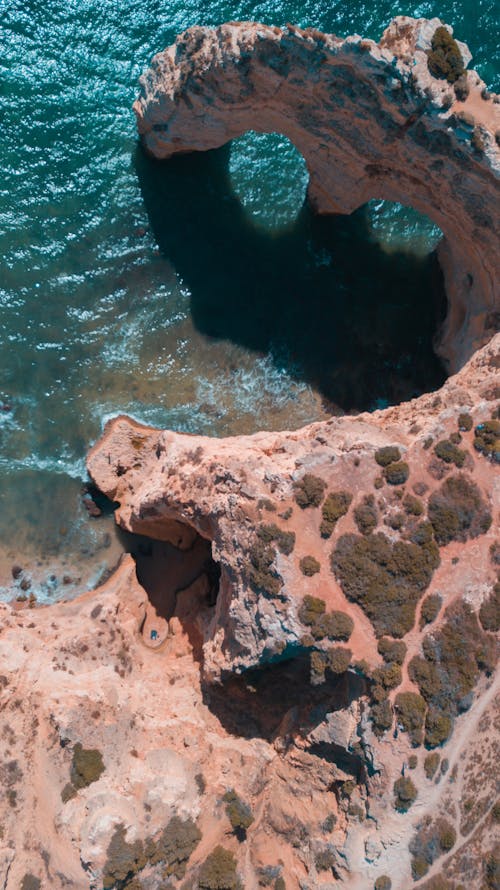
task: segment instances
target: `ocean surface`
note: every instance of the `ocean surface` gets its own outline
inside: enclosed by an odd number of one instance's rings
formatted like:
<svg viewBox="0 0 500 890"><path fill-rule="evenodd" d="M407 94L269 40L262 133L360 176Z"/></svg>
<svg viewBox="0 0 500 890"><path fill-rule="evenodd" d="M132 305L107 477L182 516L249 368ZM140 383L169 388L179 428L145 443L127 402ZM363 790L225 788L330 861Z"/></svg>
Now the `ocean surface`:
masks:
<svg viewBox="0 0 500 890"><path fill-rule="evenodd" d="M374 409L441 385L445 373L432 352L432 338L444 308L441 278L432 253L440 234L432 224L408 208L374 202L347 220L314 220L304 200L308 180L302 159L283 136L250 133L220 151L159 164L146 158L138 145L132 108L138 78L153 56L189 25L250 18L281 26L288 21L345 35L356 32L377 39L394 15L441 16L471 48L474 66L490 88L498 90L498 0L409 3L353 0L245 3L197 0L0 0L0 599L35 592L41 601L71 596L100 580L124 548L110 517L89 519L81 498L86 453L108 417L124 411L144 422L180 430L219 435L296 427L334 412ZM24 570L15 581L11 575L14 564Z"/></svg>

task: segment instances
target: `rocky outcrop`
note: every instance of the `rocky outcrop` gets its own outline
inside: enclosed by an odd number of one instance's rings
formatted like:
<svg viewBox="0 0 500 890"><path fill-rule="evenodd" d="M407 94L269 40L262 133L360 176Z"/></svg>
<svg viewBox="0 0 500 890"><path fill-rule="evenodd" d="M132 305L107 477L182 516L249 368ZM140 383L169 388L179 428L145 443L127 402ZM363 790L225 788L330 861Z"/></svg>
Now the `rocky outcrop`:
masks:
<svg viewBox="0 0 500 890"><path fill-rule="evenodd" d="M229 23L215 29L193 27L178 37L175 44L153 58L150 70L141 78L141 94L134 106L143 144L156 158L168 158L178 153L213 149L251 129L261 132L278 132L286 135L303 155L309 172L309 200L318 213L350 213L373 197L407 204L428 215L444 232L439 252L450 307L437 349L455 372L494 331L499 297L499 187L500 157L494 134L500 129L500 107L486 89L475 72L466 74L470 92L466 101L457 101L452 85L429 74L426 54L439 21L398 17L386 29L379 44L356 35L342 40L331 34L288 26L285 30L254 23ZM465 63L471 59L467 46L460 45Z"/></svg>

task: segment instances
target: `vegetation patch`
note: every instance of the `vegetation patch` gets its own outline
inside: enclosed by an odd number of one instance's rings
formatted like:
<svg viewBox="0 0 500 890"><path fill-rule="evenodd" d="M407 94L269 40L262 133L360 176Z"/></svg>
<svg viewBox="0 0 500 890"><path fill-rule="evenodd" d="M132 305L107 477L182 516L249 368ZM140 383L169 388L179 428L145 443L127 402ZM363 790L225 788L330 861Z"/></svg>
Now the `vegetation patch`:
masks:
<svg viewBox="0 0 500 890"><path fill-rule="evenodd" d="M440 26L435 30L431 43L431 49L427 54L428 69L433 76L440 79L445 79L450 83L454 83L465 74L465 69L462 57L457 43L449 32L444 26Z"/></svg>
<svg viewBox="0 0 500 890"><path fill-rule="evenodd" d="M354 628L354 622L348 614L335 609L327 614L324 601L318 598L306 595L303 600L299 612L299 618L303 624L309 627L312 636L316 641L325 638L347 642L351 635Z"/></svg>
<svg viewBox="0 0 500 890"><path fill-rule="evenodd" d="M413 495L407 494L403 500L403 506L405 511L408 515L420 517L424 512L424 506L421 500Z"/></svg>
<svg viewBox="0 0 500 890"><path fill-rule="evenodd" d="M426 777L430 780L432 780L438 768L440 760L440 756L437 752L433 751L427 755L424 760L424 769Z"/></svg>
<svg viewBox="0 0 500 890"><path fill-rule="evenodd" d="M473 426L473 421L472 416L468 413L463 412L459 414L457 423L458 429L462 432L467 432L471 430Z"/></svg>
<svg viewBox="0 0 500 890"><path fill-rule="evenodd" d="M326 670L328 670L335 675L340 675L346 672L350 665L352 657L352 650L342 647L333 647L325 651L313 651L311 654L310 664L311 668L311 681L312 685L318 685L324 682Z"/></svg>
<svg viewBox="0 0 500 890"><path fill-rule="evenodd" d="M321 568L320 564L316 558L309 555L304 557L300 561L300 568L304 576L310 577L319 572Z"/></svg>
<svg viewBox="0 0 500 890"><path fill-rule="evenodd" d="M423 731L426 709L426 703L422 696L411 691L399 693L395 699L395 708L397 716L397 721L403 731L408 733L413 745L417 746L421 744L423 737Z"/></svg>
<svg viewBox="0 0 500 890"><path fill-rule="evenodd" d="M290 555L293 551L295 544L295 533L283 530L274 524L264 524L259 527L257 531L257 537L265 544L277 543L276 544L280 552L285 555Z"/></svg>
<svg viewBox="0 0 500 890"><path fill-rule="evenodd" d="M421 629L428 624L432 623L437 617L441 608L442 602L442 596L438 593L429 594L422 602L420 616L420 629Z"/></svg>
<svg viewBox="0 0 500 890"><path fill-rule="evenodd" d="M31 873L26 873L23 877L21 884L21 890L40 890L41 886L41 882L39 878L35 876Z"/></svg>
<svg viewBox="0 0 500 890"><path fill-rule="evenodd" d="M241 799L233 789L229 789L225 794L223 799L226 803L226 813L236 836L241 840L245 840L247 831L254 819L250 806Z"/></svg>
<svg viewBox="0 0 500 890"><path fill-rule="evenodd" d="M366 495L363 501L354 511L354 517L357 527L361 534L366 535L370 534L375 528L378 522L378 512L375 503L374 495Z"/></svg>
<svg viewBox="0 0 500 890"><path fill-rule="evenodd" d="M409 476L409 467L407 463L403 461L399 461L391 464L383 469L383 475L388 484L396 486L405 484Z"/></svg>
<svg viewBox="0 0 500 890"><path fill-rule="evenodd" d="M377 636L389 635L401 639L414 625L416 604L422 592L428 587L435 569L439 564L439 551L433 539L432 532L415 537L418 543L399 541L392 543L383 533L376 533L366 537L349 534L343 535L339 540L332 554L331 563L332 569L339 581L346 596L360 605L373 623Z"/></svg>
<svg viewBox="0 0 500 890"><path fill-rule="evenodd" d="M406 656L407 649L406 645L403 641L390 639L389 637L382 637L378 642L377 648L380 655L381 655L385 662L390 663L392 662L399 665L402 665Z"/></svg>
<svg viewBox="0 0 500 890"><path fill-rule="evenodd" d="M219 845L209 855L200 868L198 879L198 885L201 890L242 890L242 886L238 878L236 869L237 865L235 857L233 853Z"/></svg>
<svg viewBox="0 0 500 890"><path fill-rule="evenodd" d="M352 501L352 495L348 492L344 491L330 492L324 502L322 509L322 521L320 527L320 533L323 538L329 538L333 531L338 520L343 516L347 514Z"/></svg>
<svg viewBox="0 0 500 890"><path fill-rule="evenodd" d="M274 597L278 595L283 585L283 579L273 567L276 556L276 549L270 544L265 542L260 538L257 539L249 550L250 566L250 583L252 588L257 592L261 592L270 596Z"/></svg>
<svg viewBox="0 0 500 890"><path fill-rule="evenodd" d="M189 820L184 822L175 816L156 840L148 838L144 841L138 839L131 843L126 842L126 827L122 824L117 826L107 849L107 858L103 870L102 880L104 890L121 890L128 887L138 873L148 865L165 864L165 876L171 876L180 879L184 876L187 862L201 838L201 833L193 821Z"/></svg>
<svg viewBox="0 0 500 890"><path fill-rule="evenodd" d="M470 696L481 671L489 672L494 668L495 660L494 640L480 626L475 614L467 603L458 603L451 606L445 613L446 620L436 633L425 637L422 645L424 657L414 656L409 665L409 676L419 687L421 694L430 707L426 717L426 730L425 743L430 747L435 747L443 743L451 733L453 719L459 711L466 710L470 704Z"/></svg>
<svg viewBox="0 0 500 890"><path fill-rule="evenodd" d="M474 447L477 451L489 459L500 463L500 421L496 419L492 419L480 424L475 428Z"/></svg>
<svg viewBox="0 0 500 890"><path fill-rule="evenodd" d="M409 845L409 849L415 858L414 862L421 863L419 878L427 872L429 868L440 856L451 851L456 842L456 831L449 821L442 817L434 821L429 815L419 826Z"/></svg>
<svg viewBox="0 0 500 890"><path fill-rule="evenodd" d="M312 474L305 474L303 478L294 484L295 500L299 507L303 509L310 507L318 507L321 503L323 499L326 486L326 482L322 479Z"/></svg>
<svg viewBox="0 0 500 890"><path fill-rule="evenodd" d="M393 787L394 795L394 808L400 812L406 813L415 801L418 795L417 789L410 777L401 777L396 780Z"/></svg>
<svg viewBox="0 0 500 890"><path fill-rule="evenodd" d="M492 521L490 513L477 485L461 473L445 480L439 489L430 496L428 507L428 514L438 544L445 545L455 540L460 541L465 541L470 538L474 538L488 531Z"/></svg>
<svg viewBox="0 0 500 890"><path fill-rule="evenodd" d="M370 711L370 718L372 722L375 735L379 737L381 736L392 727L393 719L393 711L390 703L387 699L376 704L372 704Z"/></svg>
<svg viewBox="0 0 500 890"><path fill-rule="evenodd" d="M479 618L482 626L485 631L496 632L500 631L500 581L497 581L490 596L483 601L479 610Z"/></svg>
<svg viewBox="0 0 500 890"><path fill-rule="evenodd" d="M74 745L70 776L72 785L77 790L88 786L99 779L105 769L101 752L96 749L84 749L80 742Z"/></svg>
<svg viewBox="0 0 500 890"><path fill-rule="evenodd" d="M376 880L374 886L374 890L391 890L392 886L392 882L390 877L386 875L380 875Z"/></svg>
<svg viewBox="0 0 500 890"><path fill-rule="evenodd" d="M448 464L453 463L457 468L461 468L464 464L467 453L465 450L459 448L449 439L439 441L434 448L434 452L438 458Z"/></svg>
<svg viewBox="0 0 500 890"><path fill-rule="evenodd" d="M377 463L380 467L385 467L392 463L399 461L401 457L401 453L399 448L395 446L384 446L376 451L374 456Z"/></svg>

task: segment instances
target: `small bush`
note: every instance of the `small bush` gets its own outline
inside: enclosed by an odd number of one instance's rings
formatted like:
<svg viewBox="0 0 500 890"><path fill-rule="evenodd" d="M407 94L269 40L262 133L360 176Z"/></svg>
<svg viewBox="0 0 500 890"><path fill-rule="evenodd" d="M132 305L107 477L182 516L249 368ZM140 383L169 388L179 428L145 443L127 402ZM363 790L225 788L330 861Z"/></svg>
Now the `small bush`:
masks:
<svg viewBox="0 0 500 890"><path fill-rule="evenodd" d="M237 875L236 869L237 865L234 854L221 846L217 846L209 855L201 867L198 878L198 885L201 890L241 890L241 885Z"/></svg>
<svg viewBox="0 0 500 890"><path fill-rule="evenodd" d="M84 749L81 743L76 743L73 750L73 756L70 774L72 784L74 788L78 790L88 786L99 779L105 769L101 752L96 749Z"/></svg>
<svg viewBox="0 0 500 890"><path fill-rule="evenodd" d="M400 638L413 627L416 603L422 591L426 589L439 562L439 551L432 539L432 528L429 535L422 536L423 544L399 541L393 543L382 533L375 533L366 537L349 534L341 536L331 557L331 566L346 596L360 605L373 623L377 636L389 635Z"/></svg>
<svg viewBox="0 0 500 890"><path fill-rule="evenodd" d="M322 502L326 485L324 480L312 474L305 474L303 478L294 484L295 496L295 500L299 507L303 509L310 507L318 507Z"/></svg>
<svg viewBox="0 0 500 890"><path fill-rule="evenodd" d="M482 602L479 611L479 617L481 624L485 631L496 632L500 631L500 581L495 584L492 592L489 597Z"/></svg>
<svg viewBox="0 0 500 890"><path fill-rule="evenodd" d="M378 512L376 508L373 495L366 495L362 504L355 508L354 513L354 517L357 527L361 534L366 535L372 532L376 527L378 520Z"/></svg>
<svg viewBox="0 0 500 890"><path fill-rule="evenodd" d="M261 592L273 597L278 595L283 585L283 579L272 566L276 557L276 552L273 546L265 543L259 538L255 542L250 549L249 553L250 563L250 569L249 574L251 587L257 592Z"/></svg>
<svg viewBox="0 0 500 890"><path fill-rule="evenodd" d="M370 713L370 717L373 725L374 733L379 737L382 735L392 727L393 719L393 713L390 701L386 700L371 706Z"/></svg>
<svg viewBox="0 0 500 890"><path fill-rule="evenodd" d="M284 880L282 876L278 876L278 877L275 882L274 886L274 890L286 890L286 885Z"/></svg>
<svg viewBox="0 0 500 890"><path fill-rule="evenodd" d="M438 840L440 847L443 852L448 852L452 849L456 842L456 832L453 826L444 819L439 821L438 827Z"/></svg>
<svg viewBox="0 0 500 890"><path fill-rule="evenodd" d="M428 872L429 868L429 864L423 858L419 857L414 857L411 862L411 867L412 877L414 881L416 881L423 877Z"/></svg>
<svg viewBox="0 0 500 890"><path fill-rule="evenodd" d="M386 875L380 875L376 880L374 886L374 890L391 890L392 886L392 882L390 878Z"/></svg>
<svg viewBox="0 0 500 890"><path fill-rule="evenodd" d="M139 839L130 844L125 840L126 830L123 823L116 827L107 850L107 859L104 866L102 879L104 890L111 890L111 888L130 886L129 882L147 865L165 864L165 874L179 879L184 876L186 864L201 838L201 833L192 820L183 821L175 815L163 830L156 841L148 837L144 842Z"/></svg>
<svg viewBox="0 0 500 890"><path fill-rule="evenodd" d="M500 462L500 420L492 419L477 426L475 430L474 447L477 451L489 459Z"/></svg>
<svg viewBox="0 0 500 890"><path fill-rule="evenodd" d="M223 799L226 803L226 814L236 835L240 839L245 839L247 831L254 819L250 806L241 799L236 793L233 788L225 793Z"/></svg>
<svg viewBox="0 0 500 890"><path fill-rule="evenodd" d="M400 685L402 678L401 667L395 663L390 663L384 665L381 667L374 670L372 676L374 683L388 690L393 689Z"/></svg>
<svg viewBox="0 0 500 890"><path fill-rule="evenodd" d="M464 464L467 452L459 448L449 439L439 441L434 448L434 452L438 458L447 463L453 463L457 468L461 468Z"/></svg>
<svg viewBox="0 0 500 890"><path fill-rule="evenodd" d="M426 776L429 780L432 780L438 768L440 760L440 756L437 752L434 752L427 754L424 760L424 769Z"/></svg>
<svg viewBox="0 0 500 890"><path fill-rule="evenodd" d="M454 83L465 74L465 69L462 57L457 43L449 32L444 26L440 26L435 30L431 43L431 49L427 53L428 69L433 76L440 79L445 79L450 83Z"/></svg>
<svg viewBox="0 0 500 890"><path fill-rule="evenodd" d="M426 710L426 704L421 695L411 692L402 692L397 695L395 699L395 708L397 716L397 721L404 731L408 733L413 744L418 745L422 742L422 732Z"/></svg>
<svg viewBox="0 0 500 890"><path fill-rule="evenodd" d="M388 637L382 637L378 642L377 648L380 655L381 655L385 662L394 662L395 664L402 665L406 656L407 648L404 642L397 640L393 640Z"/></svg>
<svg viewBox="0 0 500 890"><path fill-rule="evenodd" d="M409 476L409 467L407 463L403 461L398 461L400 462L393 463L384 468L383 474L387 483L395 486L404 484L407 480Z"/></svg>
<svg viewBox="0 0 500 890"><path fill-rule="evenodd" d="M315 858L315 865L317 870L321 872L331 870L335 865L336 861L335 852L329 847L317 852Z"/></svg>
<svg viewBox="0 0 500 890"><path fill-rule="evenodd" d="M409 769L413 770L417 768L418 764L418 758L415 754L411 755L410 756L408 760L408 765Z"/></svg>
<svg viewBox="0 0 500 890"><path fill-rule="evenodd" d="M408 777L401 777L396 780L393 787L394 795L394 808L400 812L406 813L417 798L418 794L417 789L412 780Z"/></svg>
<svg viewBox="0 0 500 890"><path fill-rule="evenodd" d="M440 712L430 707L426 716L425 729L425 743L427 747L434 748L440 746L445 743L451 734L453 726L451 718L448 714Z"/></svg>
<svg viewBox="0 0 500 890"><path fill-rule="evenodd" d="M72 783L67 783L64 787L61 792L61 799L64 805L68 801L76 796L77 792L75 788Z"/></svg>
<svg viewBox="0 0 500 890"><path fill-rule="evenodd" d="M457 475L445 480L441 487L430 496L428 507L428 513L438 544L445 545L454 540L462 541L479 536L487 531L491 524L491 516L476 484L463 475Z"/></svg>
<svg viewBox="0 0 500 890"><path fill-rule="evenodd" d="M329 613L325 612L325 602L318 598L306 595L303 599L299 612L299 618L303 624L311 628L311 636L316 640L327 638L346 642L350 637L354 628L354 623L350 616L343 612L335 610Z"/></svg>
<svg viewBox="0 0 500 890"><path fill-rule="evenodd" d="M483 154L485 150L486 145L483 133L480 127L476 126L473 131L471 138L471 144L477 154Z"/></svg>
<svg viewBox="0 0 500 890"><path fill-rule="evenodd" d="M467 432L471 430L473 426L473 421L472 416L468 413L460 413L458 417L457 425L459 430L463 432Z"/></svg>
<svg viewBox="0 0 500 890"><path fill-rule="evenodd" d="M330 537L338 520L348 512L352 500L352 496L349 492L343 491L329 493L326 498L322 508L322 521L320 527L320 533L323 538Z"/></svg>
<svg viewBox="0 0 500 890"><path fill-rule="evenodd" d="M319 598L308 595L305 595L299 610L299 618L304 625L313 626L325 612L326 608L325 601Z"/></svg>
<svg viewBox="0 0 500 890"><path fill-rule="evenodd" d="M466 73L457 79L454 84L454 88L455 96L458 101L464 102L468 98L470 91L470 87Z"/></svg>
<svg viewBox="0 0 500 890"><path fill-rule="evenodd" d="M306 577L310 577L319 572L321 568L320 563L312 556L309 555L304 557L300 560L300 568L302 572Z"/></svg>
<svg viewBox="0 0 500 890"><path fill-rule="evenodd" d="M350 649L339 647L333 647L328 652L328 666L332 673L340 675L346 672L349 668L352 657L352 653Z"/></svg>
<svg viewBox="0 0 500 890"><path fill-rule="evenodd" d="M21 884L21 890L40 890L41 886L41 882L39 878L30 873L26 873L23 878Z"/></svg>
<svg viewBox="0 0 500 890"><path fill-rule="evenodd" d="M401 453L399 448L395 446L386 446L379 449L375 452L375 461L382 467L386 467L390 464L399 461L401 457Z"/></svg>
<svg viewBox="0 0 500 890"><path fill-rule="evenodd" d="M403 500L403 506L405 511L408 515L417 516L421 516L424 511L424 505L420 499L408 493Z"/></svg>
<svg viewBox="0 0 500 890"><path fill-rule="evenodd" d="M257 535L264 544L276 543L281 553L285 555L290 555L293 551L295 544L295 532L281 530L275 523L260 526L257 531Z"/></svg>
<svg viewBox="0 0 500 890"><path fill-rule="evenodd" d="M420 630L426 625L432 623L437 617L441 608L442 602L442 597L437 593L430 594L422 601L420 616Z"/></svg>

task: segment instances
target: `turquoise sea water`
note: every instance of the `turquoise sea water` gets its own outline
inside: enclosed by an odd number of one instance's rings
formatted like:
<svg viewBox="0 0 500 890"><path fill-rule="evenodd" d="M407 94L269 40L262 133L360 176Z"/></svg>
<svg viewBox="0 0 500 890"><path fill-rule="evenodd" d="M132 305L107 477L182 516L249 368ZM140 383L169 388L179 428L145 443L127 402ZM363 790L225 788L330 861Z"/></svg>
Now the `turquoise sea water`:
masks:
<svg viewBox="0 0 500 890"><path fill-rule="evenodd" d="M178 32L193 24L213 25L229 19L255 19L280 25L288 21L345 35L357 32L377 39L394 14L440 15L471 48L474 66L492 89L498 88L498 0L408 4L397 2L285 2L261 3L111 0L0 0L0 168L0 594L12 596L11 563L25 566L34 586L46 597L70 594L96 579L116 553L110 521L89 521L79 496L86 452L107 417L122 410L153 424L214 435L299 426L332 410L369 408L400 400L440 383L444 373L430 351L432 334L442 308L439 277L429 254L439 235L429 222L404 209L375 204L349 220L315 220L303 204L307 180L302 160L283 138L249 134L221 152L160 165L145 159L137 145L132 105L139 76L153 54L172 42ZM71 581L61 585L62 560L71 568Z"/></svg>

